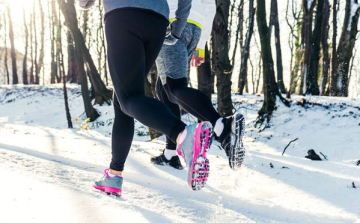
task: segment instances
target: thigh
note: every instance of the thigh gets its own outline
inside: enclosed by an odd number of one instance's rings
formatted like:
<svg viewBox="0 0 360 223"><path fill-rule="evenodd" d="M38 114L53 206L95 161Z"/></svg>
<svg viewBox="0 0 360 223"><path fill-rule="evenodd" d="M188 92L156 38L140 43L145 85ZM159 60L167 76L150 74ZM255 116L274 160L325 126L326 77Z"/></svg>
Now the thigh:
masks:
<svg viewBox="0 0 360 223"><path fill-rule="evenodd" d="M161 49L162 48L166 33L166 30L168 25L168 21L156 15L153 14L149 15L149 16L148 20L143 22L144 27L144 31L146 39L146 41L144 45L145 49L145 75L147 75L154 64L156 59L158 56Z"/></svg>
<svg viewBox="0 0 360 223"><path fill-rule="evenodd" d="M140 94L144 94L145 56L145 50L143 42L140 38L128 30L120 28L121 26L107 22L106 25L106 37L108 45L108 60L110 72L116 94L121 102L124 97L131 95Z"/></svg>

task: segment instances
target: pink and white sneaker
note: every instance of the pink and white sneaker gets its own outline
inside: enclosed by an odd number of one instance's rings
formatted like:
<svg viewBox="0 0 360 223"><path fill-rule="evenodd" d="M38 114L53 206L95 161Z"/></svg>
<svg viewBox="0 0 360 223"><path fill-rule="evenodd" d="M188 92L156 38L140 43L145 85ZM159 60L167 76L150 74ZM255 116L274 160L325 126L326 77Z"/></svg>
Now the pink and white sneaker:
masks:
<svg viewBox="0 0 360 223"><path fill-rule="evenodd" d="M186 134L186 136L182 143L178 145L177 151L179 155L183 157L185 161L188 168L188 182L190 187L194 190L199 190L204 187L208 178L209 174L209 161L206 156L206 151L210 148L212 141L213 134L213 130L212 126L210 122L200 122L202 123L187 126L186 131L182 134Z"/></svg>

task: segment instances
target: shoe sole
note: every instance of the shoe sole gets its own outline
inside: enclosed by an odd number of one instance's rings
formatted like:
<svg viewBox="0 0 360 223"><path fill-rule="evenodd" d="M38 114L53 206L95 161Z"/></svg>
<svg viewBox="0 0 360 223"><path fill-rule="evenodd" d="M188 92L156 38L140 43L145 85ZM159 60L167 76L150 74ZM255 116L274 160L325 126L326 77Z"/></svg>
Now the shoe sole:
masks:
<svg viewBox="0 0 360 223"><path fill-rule="evenodd" d="M121 189L114 188L112 187L102 186L94 185L94 188L106 193L108 194L106 195L110 195L111 194L117 196L121 196L121 191L122 193Z"/></svg>
<svg viewBox="0 0 360 223"><path fill-rule="evenodd" d="M206 153L210 147L212 142L213 130L212 125L208 122L203 122L198 125L195 132L194 139L194 150L193 157L189 174L189 183L190 187L194 190L199 190L204 187L207 181L209 174L209 161L206 156Z"/></svg>
<svg viewBox="0 0 360 223"><path fill-rule="evenodd" d="M234 115L234 119L231 125L232 130L231 139L231 146L229 158L229 164L231 168L231 169L236 170L240 169L245 157L245 149L243 146L242 139L244 135L245 125L245 121L244 116L238 113Z"/></svg>

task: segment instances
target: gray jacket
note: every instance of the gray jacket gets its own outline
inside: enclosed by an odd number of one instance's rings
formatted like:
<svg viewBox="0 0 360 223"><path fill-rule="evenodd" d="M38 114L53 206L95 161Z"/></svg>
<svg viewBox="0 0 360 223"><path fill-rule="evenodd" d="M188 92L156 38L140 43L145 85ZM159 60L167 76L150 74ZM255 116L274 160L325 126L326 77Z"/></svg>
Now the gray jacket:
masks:
<svg viewBox="0 0 360 223"><path fill-rule="evenodd" d="M169 19L169 8L167 0L103 0L103 4L105 9L105 14L115 9L122 8L129 8L127 7L146 9L154 11L162 15L167 19ZM176 19L172 22L171 29L171 33L176 37L180 37L183 30L187 22L187 19L190 13L191 4L192 0L178 0L178 8L176 12ZM85 8L83 9L88 9L94 5L96 0L79 0L80 7Z"/></svg>

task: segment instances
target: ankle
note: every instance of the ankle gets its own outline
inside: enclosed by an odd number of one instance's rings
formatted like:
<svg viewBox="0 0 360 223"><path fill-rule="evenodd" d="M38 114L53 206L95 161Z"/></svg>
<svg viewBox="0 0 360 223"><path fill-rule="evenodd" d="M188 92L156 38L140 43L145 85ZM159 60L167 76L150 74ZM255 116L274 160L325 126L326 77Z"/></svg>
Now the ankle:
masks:
<svg viewBox="0 0 360 223"><path fill-rule="evenodd" d="M117 176L121 176L122 175L122 171L118 171L110 169L110 171L108 173L110 177Z"/></svg>
<svg viewBox="0 0 360 223"><path fill-rule="evenodd" d="M176 150L165 149L164 151L164 155L167 160L171 160L171 158L177 155L177 154Z"/></svg>
<svg viewBox="0 0 360 223"><path fill-rule="evenodd" d="M185 128L178 136L176 141L177 145L178 145L182 144L185 139L187 134L187 130Z"/></svg>

